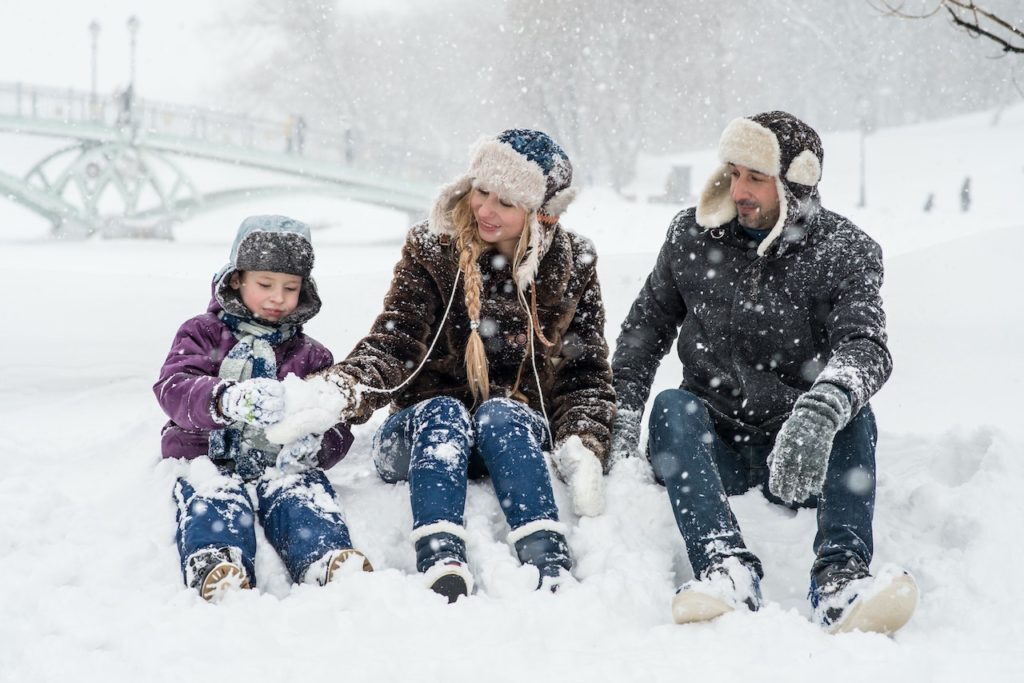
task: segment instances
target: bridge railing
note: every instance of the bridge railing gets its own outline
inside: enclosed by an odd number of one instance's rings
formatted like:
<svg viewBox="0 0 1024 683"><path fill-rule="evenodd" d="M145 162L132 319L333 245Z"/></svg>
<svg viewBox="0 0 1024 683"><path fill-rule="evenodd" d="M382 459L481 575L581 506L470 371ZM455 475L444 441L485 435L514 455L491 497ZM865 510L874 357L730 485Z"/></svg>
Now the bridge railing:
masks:
<svg viewBox="0 0 1024 683"><path fill-rule="evenodd" d="M402 176L437 182L447 178L448 164L441 156L406 145L378 139L366 140L350 127L334 130L311 126L300 116L272 119L233 114L210 109L172 104L138 98L128 89L113 95L16 83L0 83L0 115L71 125L90 125L115 129L126 135L156 133L199 142L296 156L383 173L399 169Z"/></svg>

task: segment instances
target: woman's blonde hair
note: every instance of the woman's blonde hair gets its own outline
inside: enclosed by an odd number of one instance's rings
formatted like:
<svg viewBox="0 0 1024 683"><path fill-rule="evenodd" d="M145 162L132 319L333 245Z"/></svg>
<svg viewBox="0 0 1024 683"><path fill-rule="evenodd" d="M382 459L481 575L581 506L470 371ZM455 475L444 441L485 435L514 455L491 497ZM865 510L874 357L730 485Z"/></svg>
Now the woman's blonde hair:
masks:
<svg viewBox="0 0 1024 683"><path fill-rule="evenodd" d="M456 203L451 212L451 221L455 231L455 242L459 260L459 268L463 275L465 298L471 329L465 352L465 364L469 386L475 401L487 400L489 396L489 379L488 364L484 345L479 330L481 307L482 279L478 261L480 256L489 246L480 239L475 218L470 205L472 189ZM531 213L526 212L524 227L516 246L511 266L514 275L525 255L530 242L531 224ZM525 303L524 293L518 291L520 301ZM517 289L519 289L518 278L514 278Z"/></svg>

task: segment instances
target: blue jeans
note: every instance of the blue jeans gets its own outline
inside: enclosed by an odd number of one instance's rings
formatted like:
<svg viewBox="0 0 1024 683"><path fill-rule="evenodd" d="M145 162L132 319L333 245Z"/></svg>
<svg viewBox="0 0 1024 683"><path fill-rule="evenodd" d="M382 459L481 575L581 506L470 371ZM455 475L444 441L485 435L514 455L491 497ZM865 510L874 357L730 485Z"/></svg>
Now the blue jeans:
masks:
<svg viewBox="0 0 1024 683"><path fill-rule="evenodd" d="M768 501L785 504L768 490L767 458L772 445L731 445L716 432L706 406L698 397L682 389L669 389L656 396L649 423L648 455L658 481L666 486L676 521L682 534L693 571L697 577L723 556L735 555L761 573L760 561L744 545L738 524L726 496L741 494L758 485ZM875 446L878 438L875 420L869 406L864 406L845 428L836 434L821 494L789 507L817 507L817 532L812 546L816 556L812 575L828 564L844 564L854 557L869 567L873 552L872 524L875 495Z"/></svg>
<svg viewBox="0 0 1024 683"><path fill-rule="evenodd" d="M389 416L374 438L374 460L380 477L387 483L409 480L414 529L439 522L450 522L462 527L468 479L489 475L511 530L540 519L557 521L558 514L543 452L549 434L542 416L520 402L502 398L484 401L472 416L463 403L450 397L440 396L423 401Z"/></svg>
<svg viewBox="0 0 1024 683"><path fill-rule="evenodd" d="M178 526L176 537L184 576L186 559L198 550L233 546L241 550L243 562L251 583L255 585L256 538L254 524L257 516L268 540L281 557L293 581L300 582L309 566L328 552L352 547L348 529L334 500L335 492L322 470L312 469L302 473L270 479L260 478L256 485L258 513L254 512L253 504L240 477L233 472L225 473L215 485L203 485L199 490L184 478L179 478L174 489Z"/></svg>

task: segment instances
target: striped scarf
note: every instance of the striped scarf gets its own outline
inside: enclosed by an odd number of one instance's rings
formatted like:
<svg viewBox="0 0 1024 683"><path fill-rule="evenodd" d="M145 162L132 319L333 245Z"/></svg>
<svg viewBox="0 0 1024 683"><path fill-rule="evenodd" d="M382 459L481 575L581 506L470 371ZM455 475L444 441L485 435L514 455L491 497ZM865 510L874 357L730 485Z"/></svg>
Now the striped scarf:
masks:
<svg viewBox="0 0 1024 683"><path fill-rule="evenodd" d="M267 326L256 323L250 318L242 318L222 311L217 315L236 339L236 343L221 363L218 375L221 379L243 381L252 378L277 378L277 368L275 348L295 335L299 328L293 325ZM239 421L219 430L211 431L209 438L209 457L214 460L229 460L234 462L235 470L246 482L260 477L266 467L272 465L281 446L268 442L262 429Z"/></svg>

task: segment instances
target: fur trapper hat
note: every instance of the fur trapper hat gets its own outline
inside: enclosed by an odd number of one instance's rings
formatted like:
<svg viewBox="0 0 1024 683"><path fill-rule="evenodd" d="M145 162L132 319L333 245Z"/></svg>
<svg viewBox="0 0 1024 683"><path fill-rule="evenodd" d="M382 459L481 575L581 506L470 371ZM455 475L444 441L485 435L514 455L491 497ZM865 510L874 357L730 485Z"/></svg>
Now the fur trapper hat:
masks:
<svg viewBox="0 0 1024 683"><path fill-rule="evenodd" d="M227 312L240 317L252 316L242 302L238 292L230 286L231 276L237 272L252 271L266 271L296 275L303 278L298 307L278 323L300 324L309 320L320 310L321 304L315 283L311 276L314 259L310 228L303 222L283 216L271 215L259 215L246 218L239 228L232 246L229 261L216 276L214 294L222 308Z"/></svg>
<svg viewBox="0 0 1024 683"><path fill-rule="evenodd" d="M517 281L523 290L533 281L540 261L550 245L555 223L578 193L572 186L572 166L565 151L544 132L526 129L509 129L494 137L483 137L471 148L471 159L468 171L441 188L430 217L431 229L438 234L454 236L454 227L451 223L451 210L474 186L497 194L504 200L516 204L529 212L531 230L529 252L517 272Z"/></svg>
<svg viewBox="0 0 1024 683"><path fill-rule="evenodd" d="M817 185L821 178L823 155L821 139L815 130L793 115L780 111L771 111L731 121L722 133L719 145L719 159L722 165L712 174L698 200L696 214L696 222L706 229L717 228L733 220L738 212L730 194L730 163L744 166L775 178L780 204L779 220L758 247L758 253L764 255L769 247L777 240L785 228L818 207Z"/></svg>

